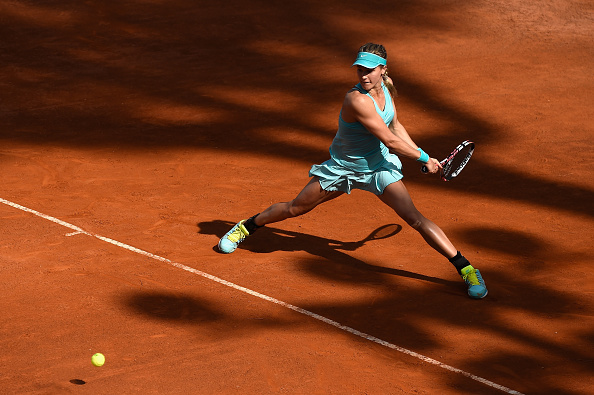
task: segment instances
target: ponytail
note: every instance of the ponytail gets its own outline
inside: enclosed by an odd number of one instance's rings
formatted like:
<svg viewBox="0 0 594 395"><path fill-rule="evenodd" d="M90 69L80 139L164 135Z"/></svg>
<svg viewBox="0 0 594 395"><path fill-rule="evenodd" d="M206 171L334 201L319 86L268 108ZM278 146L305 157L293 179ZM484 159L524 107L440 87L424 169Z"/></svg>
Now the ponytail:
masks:
<svg viewBox="0 0 594 395"><path fill-rule="evenodd" d="M394 99L398 96L397 91L395 87L392 83L390 78L388 76L388 72L386 71L382 77L384 83L388 89L389 92L392 98Z"/></svg>

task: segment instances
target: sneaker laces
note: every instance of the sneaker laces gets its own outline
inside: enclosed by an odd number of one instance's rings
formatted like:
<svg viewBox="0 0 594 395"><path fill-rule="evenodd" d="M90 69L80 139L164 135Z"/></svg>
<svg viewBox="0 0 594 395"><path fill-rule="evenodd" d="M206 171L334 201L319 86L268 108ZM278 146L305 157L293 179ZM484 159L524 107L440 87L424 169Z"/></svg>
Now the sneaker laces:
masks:
<svg viewBox="0 0 594 395"><path fill-rule="evenodd" d="M476 274L476 272L474 268L472 268L472 269L462 276L463 280L469 284L472 285L481 285Z"/></svg>
<svg viewBox="0 0 594 395"><path fill-rule="evenodd" d="M241 228L242 228L242 224L241 224L236 227L236 228L227 238L234 243L239 243L243 241L246 237L247 236Z"/></svg>

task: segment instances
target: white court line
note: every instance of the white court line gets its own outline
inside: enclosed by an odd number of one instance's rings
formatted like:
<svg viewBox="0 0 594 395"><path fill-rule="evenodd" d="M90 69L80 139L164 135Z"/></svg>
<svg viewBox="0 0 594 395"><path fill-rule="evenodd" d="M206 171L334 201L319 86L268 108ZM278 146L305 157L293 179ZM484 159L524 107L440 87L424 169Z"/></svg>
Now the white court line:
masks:
<svg viewBox="0 0 594 395"><path fill-rule="evenodd" d="M76 234L85 234L125 249L166 263L172 266L203 277L229 287L284 307L318 320L342 330L365 339L434 365L452 372L457 373L476 381L509 394L520 395L524 394L462 370L425 356L410 350L406 349L339 323L323 316L238 285L220 278L140 249L131 246L103 236L86 231L76 226L4 199L0 198L0 202L12 207L32 214L76 231L66 235L69 236Z"/></svg>

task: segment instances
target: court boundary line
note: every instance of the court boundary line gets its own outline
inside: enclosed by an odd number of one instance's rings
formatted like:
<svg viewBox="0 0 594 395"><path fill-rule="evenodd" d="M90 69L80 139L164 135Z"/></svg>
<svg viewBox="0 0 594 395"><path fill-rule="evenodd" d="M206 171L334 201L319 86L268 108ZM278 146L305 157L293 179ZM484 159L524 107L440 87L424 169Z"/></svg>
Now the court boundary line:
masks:
<svg viewBox="0 0 594 395"><path fill-rule="evenodd" d="M420 360L481 383L509 394L518 395L524 395L524 394L481 377L443 363L439 361L391 343L360 331L318 314L260 293L199 270L170 260L160 256L101 235L86 231L77 226L10 201L0 198L0 202L9 206L34 215L73 230L75 231L66 235L67 236L82 234L93 237L108 243L153 259L163 262L180 269L200 276L231 288L273 303L328 324L346 332Z"/></svg>

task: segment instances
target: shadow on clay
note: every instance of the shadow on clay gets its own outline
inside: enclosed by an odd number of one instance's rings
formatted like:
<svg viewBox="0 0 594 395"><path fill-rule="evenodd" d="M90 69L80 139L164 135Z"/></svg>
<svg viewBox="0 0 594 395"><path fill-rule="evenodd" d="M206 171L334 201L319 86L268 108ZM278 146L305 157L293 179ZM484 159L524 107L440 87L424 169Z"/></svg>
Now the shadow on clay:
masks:
<svg viewBox="0 0 594 395"><path fill-rule="evenodd" d="M347 242L280 229L268 226L261 228L253 237L247 238L238 248L256 253L270 253L276 251L304 251L326 260L318 262L307 261L303 264L310 273L322 278L330 278L336 281L358 283L362 281L377 281L377 274L386 274L420 280L445 285L458 284L456 282L419 274L404 270L370 264L351 256L347 252L356 250L366 244L378 240L394 237L402 230L402 226L398 224L388 224L379 227L371 232L367 237L359 241ZM199 233L217 236L218 240L235 224L227 221L216 220L209 222L198 223ZM336 268L350 267L351 271L347 272L334 270L328 266ZM213 250L219 252L215 244Z"/></svg>

